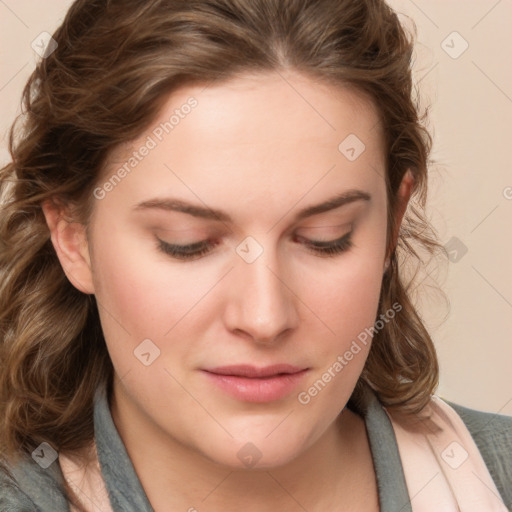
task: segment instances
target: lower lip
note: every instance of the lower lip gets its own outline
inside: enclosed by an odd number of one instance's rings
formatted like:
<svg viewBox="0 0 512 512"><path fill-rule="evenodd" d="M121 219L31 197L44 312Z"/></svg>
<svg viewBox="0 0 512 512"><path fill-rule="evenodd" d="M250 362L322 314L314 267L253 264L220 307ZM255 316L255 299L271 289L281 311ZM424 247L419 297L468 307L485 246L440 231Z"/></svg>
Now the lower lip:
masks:
<svg viewBox="0 0 512 512"><path fill-rule="evenodd" d="M242 401L258 403L270 402L284 398L292 392L303 378L308 370L306 369L299 372L291 374L285 374L262 378L249 378L238 376L232 376L216 374L205 371L203 372L221 389L235 398Z"/></svg>

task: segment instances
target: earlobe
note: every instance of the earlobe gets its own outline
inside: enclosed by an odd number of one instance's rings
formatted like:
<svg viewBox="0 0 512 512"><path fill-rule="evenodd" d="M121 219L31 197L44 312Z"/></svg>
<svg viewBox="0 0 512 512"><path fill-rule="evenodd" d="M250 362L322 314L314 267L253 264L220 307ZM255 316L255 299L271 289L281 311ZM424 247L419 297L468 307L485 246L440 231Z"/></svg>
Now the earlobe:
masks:
<svg viewBox="0 0 512 512"><path fill-rule="evenodd" d="M67 277L74 287L80 291L87 294L94 294L91 265L87 238L84 224L71 221L65 214L64 208L51 201L46 201L42 206L46 221L51 234L51 239L61 265Z"/></svg>

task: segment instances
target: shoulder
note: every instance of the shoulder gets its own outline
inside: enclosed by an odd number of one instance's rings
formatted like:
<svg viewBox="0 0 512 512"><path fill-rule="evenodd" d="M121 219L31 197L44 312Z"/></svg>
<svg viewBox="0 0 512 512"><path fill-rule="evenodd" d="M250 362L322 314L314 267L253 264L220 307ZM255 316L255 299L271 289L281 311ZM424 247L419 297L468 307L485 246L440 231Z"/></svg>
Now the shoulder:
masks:
<svg viewBox="0 0 512 512"><path fill-rule="evenodd" d="M507 462L512 463L512 417L504 415L480 411L473 409L445 400L457 413L461 418L470 432L478 447L486 453L491 453L495 452L498 457L507 457Z"/></svg>
<svg viewBox="0 0 512 512"><path fill-rule="evenodd" d="M512 508L512 417L504 415L485 412L473 409L445 400L455 411L460 417L469 431L482 456L497 487L508 506Z"/></svg>
<svg viewBox="0 0 512 512"><path fill-rule="evenodd" d="M62 487L61 473L57 461L44 470L27 455L22 455L20 459L13 464L0 463L0 511L5 512L69 512L69 506Z"/></svg>
<svg viewBox="0 0 512 512"><path fill-rule="evenodd" d="M9 468L3 465L0 465L0 510L7 512L34 512L38 510L34 502L23 492Z"/></svg>

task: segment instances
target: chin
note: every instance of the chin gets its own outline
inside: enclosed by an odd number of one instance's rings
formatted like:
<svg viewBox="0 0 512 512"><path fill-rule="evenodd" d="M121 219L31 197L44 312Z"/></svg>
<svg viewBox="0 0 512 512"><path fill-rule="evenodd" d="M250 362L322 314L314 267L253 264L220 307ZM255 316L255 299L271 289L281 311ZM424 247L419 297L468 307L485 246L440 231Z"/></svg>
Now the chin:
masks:
<svg viewBox="0 0 512 512"><path fill-rule="evenodd" d="M281 436L276 435L274 439L270 439L271 435L267 438L268 432L264 435L256 436L244 436L244 438L230 439L229 443L224 444L211 442L206 450L202 451L203 455L216 464L238 471L243 470L253 471L258 470L266 470L283 466L292 461L305 450L304 441L304 437L290 438L290 435L285 434ZM216 450L212 451L211 446L216 446Z"/></svg>

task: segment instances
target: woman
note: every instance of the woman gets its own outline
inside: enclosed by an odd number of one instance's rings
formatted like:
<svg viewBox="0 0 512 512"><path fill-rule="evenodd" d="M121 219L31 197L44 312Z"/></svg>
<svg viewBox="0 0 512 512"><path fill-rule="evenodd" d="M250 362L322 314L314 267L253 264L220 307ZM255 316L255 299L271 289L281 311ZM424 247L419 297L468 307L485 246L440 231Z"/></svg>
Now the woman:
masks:
<svg viewBox="0 0 512 512"><path fill-rule="evenodd" d="M23 133L11 143L13 162L2 170L1 267L1 376L3 480L0 501L3 510L158 510L359 510L504 510L512 505L512 420L450 405L434 395L439 371L433 344L407 293L403 266L417 256L414 243L434 252L438 246L423 216L430 142L411 97L411 42L390 7L379 1L213 0L155 2L77 0L71 9L25 89L26 115ZM416 208L406 208L413 194L418 199Z"/></svg>

